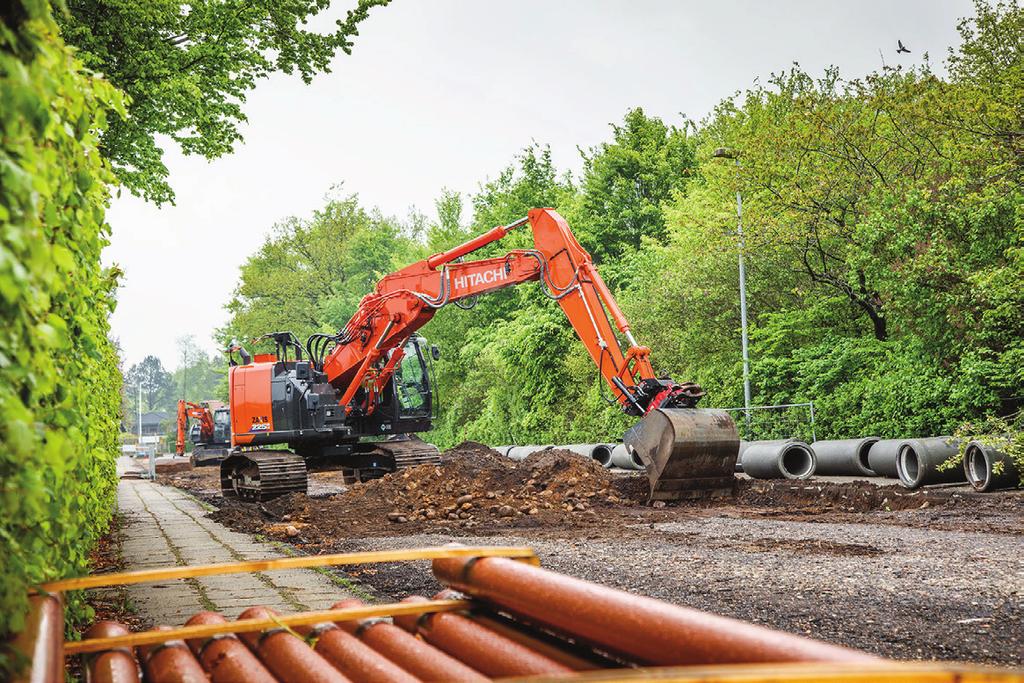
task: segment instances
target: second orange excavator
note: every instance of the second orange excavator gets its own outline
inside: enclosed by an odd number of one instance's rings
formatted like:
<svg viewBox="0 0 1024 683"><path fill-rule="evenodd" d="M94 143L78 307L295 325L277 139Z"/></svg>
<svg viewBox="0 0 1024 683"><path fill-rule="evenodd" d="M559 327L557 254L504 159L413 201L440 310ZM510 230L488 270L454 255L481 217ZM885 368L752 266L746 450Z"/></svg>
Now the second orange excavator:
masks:
<svg viewBox="0 0 1024 683"><path fill-rule="evenodd" d="M475 297L510 286L537 281L542 293L559 304L623 412L642 418L623 438L646 465L652 501L731 493L739 443L736 427L727 412L695 408L704 391L695 383L678 383L653 371L649 349L636 341L629 323L588 255L563 219L554 209L532 209L527 216L383 277L342 330L334 334L313 334L302 344L290 331L264 335L276 345L275 353L252 355L234 343L229 378L232 452L220 466L223 495L260 499L306 489L307 464L329 463L346 469L352 479L366 479L404 466L437 461L437 450L412 435L431 429L433 417L430 364L439 352L417 333L439 309L450 304L464 306ZM532 233L532 247L470 261L464 257L528 225ZM266 448L286 444L289 451Z"/></svg>
<svg viewBox="0 0 1024 683"><path fill-rule="evenodd" d="M193 444L191 459L193 465L198 466L219 464L228 454L231 447L229 409L220 401L207 401L200 404L179 400L177 407L176 455L183 456L186 450L186 439ZM188 423L190 418L193 422L190 429Z"/></svg>

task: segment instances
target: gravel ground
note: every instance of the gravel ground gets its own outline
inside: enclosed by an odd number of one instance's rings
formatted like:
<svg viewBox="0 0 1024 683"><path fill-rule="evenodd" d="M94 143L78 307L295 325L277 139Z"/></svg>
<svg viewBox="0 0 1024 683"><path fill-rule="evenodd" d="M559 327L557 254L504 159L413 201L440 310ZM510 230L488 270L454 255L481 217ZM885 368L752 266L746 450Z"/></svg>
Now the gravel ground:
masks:
<svg viewBox="0 0 1024 683"><path fill-rule="evenodd" d="M545 567L622 589L902 659L946 659L1021 665L1024 648L1024 570L1020 536L939 531L892 526L709 517L622 527L618 538L587 539L507 535L500 542L533 546ZM439 590L425 565L417 567L374 568L375 574L359 578L392 596ZM412 536L351 540L337 545L347 550L367 550L440 544L455 541L468 544L492 544L498 539L478 536L418 534Z"/></svg>
<svg viewBox="0 0 1024 683"><path fill-rule="evenodd" d="M747 482L735 501L701 506L671 506L658 510L630 504L601 511L598 523L583 517L553 523L526 517L464 529L457 523L355 525L352 534L309 534L312 539L289 539L307 552L387 549L449 543L531 545L547 568L614 587L901 659L940 659L1012 665L1024 664L1024 491L973 495L964 487L932 489L911 494L900 488L866 483L804 482ZM429 595L439 589L425 562L361 567L350 574L385 598L399 598L414 593ZM218 506L226 504L209 489L206 473L167 482L188 488ZM265 511L234 516L244 530L279 526ZM310 490L329 502L333 490L329 477L318 473ZM317 518L303 520L316 531ZM336 519L323 526L342 529Z"/></svg>

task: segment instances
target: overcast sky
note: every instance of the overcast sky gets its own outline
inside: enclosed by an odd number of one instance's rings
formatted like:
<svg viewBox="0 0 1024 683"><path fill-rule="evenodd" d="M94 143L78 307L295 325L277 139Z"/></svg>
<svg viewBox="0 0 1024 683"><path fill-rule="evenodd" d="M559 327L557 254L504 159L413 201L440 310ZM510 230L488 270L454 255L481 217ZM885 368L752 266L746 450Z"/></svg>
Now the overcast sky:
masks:
<svg viewBox="0 0 1024 683"><path fill-rule="evenodd" d="M230 156L210 162L169 149L165 158L177 196L176 205L157 208L125 193L114 201L108 216L114 232L104 258L126 271L111 324L130 365L148 354L158 355L169 370L179 365L175 339L191 333L204 348L214 352L212 331L226 321L224 307L236 283L240 264L258 248L271 226L283 217L308 215L336 183L387 214L405 216L413 206L432 215L434 200L444 186L467 195L509 163L515 153L533 140L550 144L559 168L579 169L577 146L588 147L609 138L609 123L619 121L627 109L637 106L674 124L684 115L698 121L721 99L797 62L817 76L829 64L853 78L888 64L917 64L926 51L938 67L957 38L956 19L973 13L969 0L839 1L707 1L395 0L391 6L373 11L361 27L352 56L336 57L332 72L305 85L296 77L276 76L260 83L245 105L244 143ZM896 55L897 38L912 50L911 55ZM336 2L332 13L339 17L351 3Z"/></svg>

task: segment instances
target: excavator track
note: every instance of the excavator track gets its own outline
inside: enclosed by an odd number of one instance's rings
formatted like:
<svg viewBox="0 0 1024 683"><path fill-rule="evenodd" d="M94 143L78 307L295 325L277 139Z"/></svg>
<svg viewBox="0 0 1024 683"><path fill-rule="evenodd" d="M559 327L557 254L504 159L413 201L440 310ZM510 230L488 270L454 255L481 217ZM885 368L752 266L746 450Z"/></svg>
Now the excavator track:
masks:
<svg viewBox="0 0 1024 683"><path fill-rule="evenodd" d="M438 448L432 444L427 443L414 436L407 439L378 442L375 446L393 457L396 469L403 469L424 464L440 464L440 453Z"/></svg>
<svg viewBox="0 0 1024 683"><path fill-rule="evenodd" d="M650 484L649 502L729 496L734 493L735 485L734 471L739 449L739 438L735 423L726 411L709 409L657 409L647 415L624 435L624 444L638 455L645 466Z"/></svg>
<svg viewBox="0 0 1024 683"><path fill-rule="evenodd" d="M393 461L394 467L380 468L344 468L343 481L347 484L368 481L385 475L394 471L426 464L440 464L440 453L437 447L423 441L417 437L413 436L407 438L373 443L372 453L381 456L384 462Z"/></svg>
<svg viewBox="0 0 1024 683"><path fill-rule="evenodd" d="M289 451L268 451L255 450L233 453L221 463L221 487L224 497L237 497L245 500L262 501L296 492L307 493L307 468L303 458Z"/></svg>

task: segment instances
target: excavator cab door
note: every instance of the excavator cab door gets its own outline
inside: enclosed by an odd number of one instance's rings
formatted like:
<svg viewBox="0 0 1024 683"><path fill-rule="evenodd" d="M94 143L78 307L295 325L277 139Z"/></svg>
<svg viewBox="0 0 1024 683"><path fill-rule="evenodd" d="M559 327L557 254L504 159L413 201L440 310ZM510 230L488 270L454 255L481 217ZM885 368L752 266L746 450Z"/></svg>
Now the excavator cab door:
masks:
<svg viewBox="0 0 1024 683"><path fill-rule="evenodd" d="M401 419L419 419L432 417L432 396L428 356L429 350L423 338L414 334L403 347L404 355L393 377L393 386L396 403L396 418Z"/></svg>

